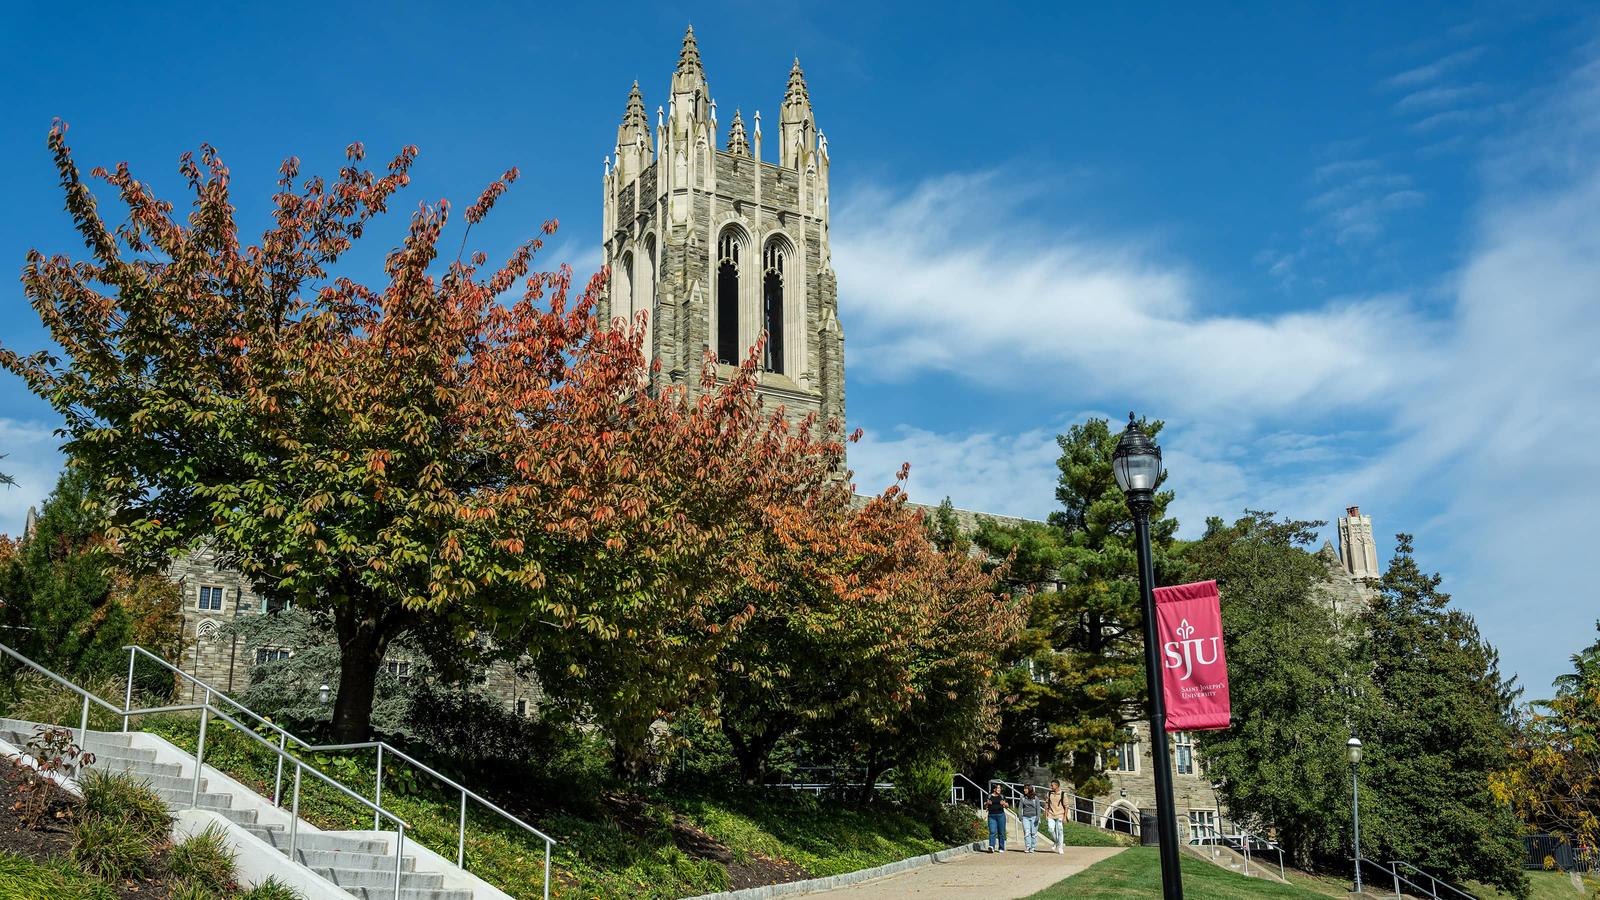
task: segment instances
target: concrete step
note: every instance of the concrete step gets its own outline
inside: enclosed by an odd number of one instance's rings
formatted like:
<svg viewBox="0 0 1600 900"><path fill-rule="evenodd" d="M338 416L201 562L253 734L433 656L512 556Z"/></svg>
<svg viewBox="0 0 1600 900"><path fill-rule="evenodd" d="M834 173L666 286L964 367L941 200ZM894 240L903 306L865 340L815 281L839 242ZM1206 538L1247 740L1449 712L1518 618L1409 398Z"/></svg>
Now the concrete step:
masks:
<svg viewBox="0 0 1600 900"><path fill-rule="evenodd" d="M100 771L123 774L158 791L164 790L181 792L187 796L193 789L193 778L168 774L157 774L144 772L129 768L125 769L102 765L97 761L93 768ZM201 781L202 793L207 789L208 779L202 776Z"/></svg>
<svg viewBox="0 0 1600 900"><path fill-rule="evenodd" d="M155 792L171 805L194 806L207 809L229 809L233 807L231 795L201 792L197 797L193 794L192 784L190 788L177 788L155 787Z"/></svg>
<svg viewBox="0 0 1600 900"><path fill-rule="evenodd" d="M472 894L469 890L438 888L408 888L403 885L399 895L399 900L473 900ZM394 900L394 892L391 885L383 887L363 887L345 888L346 892L359 900Z"/></svg>
<svg viewBox="0 0 1600 900"><path fill-rule="evenodd" d="M389 868L360 869L354 868L311 866L312 870L334 884L343 888L355 887L392 888L394 880L393 859L389 858L387 862ZM443 888L444 876L439 873L406 872L402 869L401 888L434 889Z"/></svg>
<svg viewBox="0 0 1600 900"><path fill-rule="evenodd" d="M340 850L312 849L305 847L303 840L297 840L294 860L312 868L371 870L392 873L394 869L394 857L376 853L349 852ZM402 873L415 872L415 857L405 855L401 860Z"/></svg>
<svg viewBox="0 0 1600 900"><path fill-rule="evenodd" d="M295 843L297 851L301 849L380 856L386 856L389 843L380 839L366 839L322 832L310 832L302 830L297 835ZM286 852L289 843L288 830L278 826L267 827L253 825L246 828L269 845Z"/></svg>
<svg viewBox="0 0 1600 900"><path fill-rule="evenodd" d="M97 755L94 765L108 771L126 772L142 776L162 776L180 778L184 776L184 767L176 763L164 763L142 760Z"/></svg>

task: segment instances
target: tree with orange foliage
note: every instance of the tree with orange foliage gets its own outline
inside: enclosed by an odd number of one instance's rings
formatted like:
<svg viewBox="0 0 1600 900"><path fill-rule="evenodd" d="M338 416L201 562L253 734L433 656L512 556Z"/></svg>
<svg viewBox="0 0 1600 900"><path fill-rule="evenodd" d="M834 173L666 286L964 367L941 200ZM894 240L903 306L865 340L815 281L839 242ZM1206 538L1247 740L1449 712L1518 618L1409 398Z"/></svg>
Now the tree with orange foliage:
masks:
<svg viewBox="0 0 1600 900"><path fill-rule="evenodd" d="M796 733L867 765L869 785L884 770L916 757L968 758L990 740L999 721L992 672L999 655L1023 624L1021 600L993 594L994 579L975 560L959 550L940 550L930 541L923 512L909 505L899 482L881 494L857 504L843 486L823 494L805 517L772 528L766 560L778 593L753 592L766 597L718 660L715 717L730 744L743 781L759 784L769 755L779 740Z"/></svg>
<svg viewBox="0 0 1600 900"><path fill-rule="evenodd" d="M270 227L252 244L241 240L225 164L209 145L179 167L193 196L182 218L124 166L91 172L116 190L128 216L115 227L103 219L57 124L48 136L70 213L89 250L85 259L29 253L23 287L62 354L0 351L0 362L63 415L68 457L102 484L112 551L147 567L205 544L249 577L263 594L331 611L342 655L332 731L339 741L366 738L377 669L391 640L410 629L455 635L457 646L491 646L563 663L627 754L657 715L705 675L721 641L754 611L728 600L736 585L761 585L761 567L741 549L769 519L779 519L840 467L843 447L827 429L790 429L759 413L749 363L738 378L698 394L647 390L639 327L602 328L593 311L604 273L574 296L570 270L533 271L539 239L526 241L495 269L481 252L445 261L438 247L451 210L446 201L417 208L403 242L387 255L378 288L335 273L335 266L408 181L417 150L407 147L380 173L362 167L363 148L352 144L337 177L301 179L298 159L282 164ZM465 212L469 233L517 177L515 168L490 185ZM618 669L590 667L611 653Z"/></svg>

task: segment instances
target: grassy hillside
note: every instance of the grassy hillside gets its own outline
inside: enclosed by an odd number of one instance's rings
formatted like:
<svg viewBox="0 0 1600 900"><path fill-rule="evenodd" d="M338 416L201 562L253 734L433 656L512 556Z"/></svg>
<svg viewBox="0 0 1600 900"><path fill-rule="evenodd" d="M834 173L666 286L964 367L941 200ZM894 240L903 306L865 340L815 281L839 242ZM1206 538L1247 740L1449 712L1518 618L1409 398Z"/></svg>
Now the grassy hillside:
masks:
<svg viewBox="0 0 1600 900"><path fill-rule="evenodd" d="M831 875L880 865L949 846L933 837L929 825L888 803L864 805L823 800L808 794L769 790L731 789L708 793L603 790L590 797L564 798L536 807L510 806L559 841L554 856L552 895L577 898L647 898L662 900L761 884ZM519 899L541 896L544 842L472 804L468 806L467 869ZM448 858L456 858L458 798L433 789L430 782L387 759L384 804L410 823L407 835ZM214 723L208 735L206 761L270 797L274 778L273 757L242 735ZM372 813L309 777L302 784L301 814L322 829L371 829ZM312 763L356 792L371 797L375 771L373 756L340 755L314 758ZM191 751L196 741L196 724L190 719L171 717L147 720L144 727ZM1117 837L1080 825L1068 840L1083 843L1114 843ZM977 840L981 829L974 815L970 835Z"/></svg>

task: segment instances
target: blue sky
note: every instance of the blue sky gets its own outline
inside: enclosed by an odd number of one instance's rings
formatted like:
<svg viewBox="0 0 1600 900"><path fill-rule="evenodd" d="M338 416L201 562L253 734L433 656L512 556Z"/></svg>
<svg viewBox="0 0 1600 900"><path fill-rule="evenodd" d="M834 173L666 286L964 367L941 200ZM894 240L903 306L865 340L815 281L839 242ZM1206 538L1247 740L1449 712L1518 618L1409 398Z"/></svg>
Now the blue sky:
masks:
<svg viewBox="0 0 1600 900"><path fill-rule="evenodd" d="M414 142L422 152L402 208L444 196L463 204L511 164L525 175L473 238L494 256L555 215L564 225L545 260L596 266L601 166L635 77L650 109L663 102L685 23L693 21L718 108L776 113L792 56L800 57L832 155L834 250L847 338L849 417L869 435L851 456L863 489L884 484L909 459L915 498L1013 514L1044 515L1052 505L1054 434L1090 413L1121 417L1129 407L1169 422L1163 442L1185 534L1248 507L1329 520L1353 503L1374 517L1385 561L1396 530L1415 532L1422 564L1437 571L1536 695L1589 640L1600 608L1584 567L1600 490L1593 448L1600 443L1600 365L1600 19L1581 3L1145 6L980 4L573 4L541 11L524 4L73 4L73 10L11 9L0 42L0 193L0 258L19 268L27 248L77 252L43 143L51 118L62 117L83 164L129 163L140 177L175 196L177 155L208 141L230 164L241 217L260 224L278 161L293 153L313 171L336 167L347 142L363 140L376 158ZM57 468L50 411L10 376L0 376L0 466L22 484L0 493L0 530L16 532L24 509L48 492ZM0 286L0 339L33 350L46 340L16 281ZM371 236L381 250L404 228L398 215Z"/></svg>

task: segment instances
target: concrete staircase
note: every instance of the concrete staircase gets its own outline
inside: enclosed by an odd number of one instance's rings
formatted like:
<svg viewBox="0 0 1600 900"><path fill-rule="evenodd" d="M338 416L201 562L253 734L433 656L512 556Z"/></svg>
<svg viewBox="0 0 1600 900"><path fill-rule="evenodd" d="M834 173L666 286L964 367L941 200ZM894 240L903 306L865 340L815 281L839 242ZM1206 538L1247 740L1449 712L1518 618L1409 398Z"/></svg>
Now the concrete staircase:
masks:
<svg viewBox="0 0 1600 900"><path fill-rule="evenodd" d="M407 854L400 859L400 891L397 899L394 888L396 863L391 832L387 838L373 834L348 835L322 832L301 818L296 827L294 861L303 865L326 881L358 900L475 900L473 890L446 887L444 873L416 871L417 857ZM135 746L135 734L90 731L82 742L84 750L96 756L92 768L129 774L148 783L173 810L188 809L194 796L194 757L174 749L170 754ZM287 856L289 847L288 814L271 808L271 802L208 767L201 774L197 808L213 812L235 823ZM0 740L22 749L35 735L35 723L0 718ZM263 822L263 806L277 821Z"/></svg>

